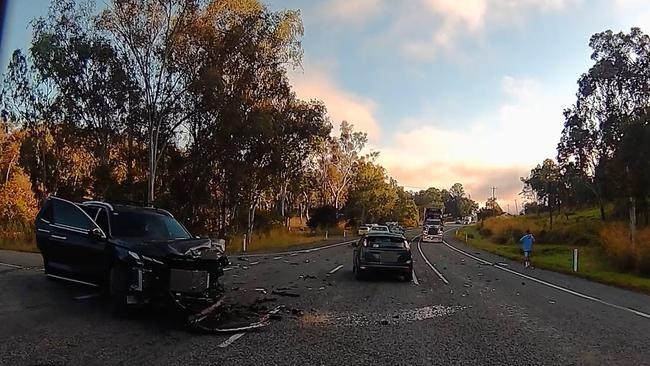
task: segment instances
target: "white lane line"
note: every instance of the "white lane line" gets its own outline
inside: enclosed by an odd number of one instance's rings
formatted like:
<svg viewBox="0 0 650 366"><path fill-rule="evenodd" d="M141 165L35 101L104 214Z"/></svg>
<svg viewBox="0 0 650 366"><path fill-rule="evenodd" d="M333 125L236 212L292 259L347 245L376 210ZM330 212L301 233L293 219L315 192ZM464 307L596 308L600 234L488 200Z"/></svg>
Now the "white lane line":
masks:
<svg viewBox="0 0 650 366"><path fill-rule="evenodd" d="M77 296L75 298L76 300L80 300L89 299L97 297L101 295L100 293L92 293L92 294Z"/></svg>
<svg viewBox="0 0 650 366"><path fill-rule="evenodd" d="M417 286L421 285L420 284L417 277L414 268L412 271L412 282Z"/></svg>
<svg viewBox="0 0 650 366"><path fill-rule="evenodd" d="M334 268L330 271L329 270L328 274L333 274L342 268L343 268L343 265L340 265Z"/></svg>
<svg viewBox="0 0 650 366"><path fill-rule="evenodd" d="M243 333L237 333L233 335L226 340L217 346L220 348L224 348L228 346L246 334L242 332Z"/></svg>
<svg viewBox="0 0 650 366"><path fill-rule="evenodd" d="M235 257L240 257L244 258L251 257L270 256L291 255L301 254L305 253L309 253L326 249L337 247L343 245L349 244L358 241L356 240L347 241L308 249L299 250L293 251L280 252L272 253L258 253L254 254L232 255Z"/></svg>
<svg viewBox="0 0 650 366"><path fill-rule="evenodd" d="M6 263L0 262L0 265L6 266L11 268L24 269L25 267L20 266Z"/></svg>
<svg viewBox="0 0 650 366"><path fill-rule="evenodd" d="M555 289L578 297L598 303L620 310L626 311L645 318L650 319L650 314L645 313L634 309L614 304L589 295L588 295L572 290L563 287L525 274L497 265L493 263L474 256L443 241L446 246L455 251L485 264L492 265L493 267L529 280Z"/></svg>
<svg viewBox="0 0 650 366"><path fill-rule="evenodd" d="M424 254L421 248L421 241L418 241L418 244L417 244L420 254L427 264L438 276L445 284L449 285L449 284L448 280L444 277L428 259Z"/></svg>

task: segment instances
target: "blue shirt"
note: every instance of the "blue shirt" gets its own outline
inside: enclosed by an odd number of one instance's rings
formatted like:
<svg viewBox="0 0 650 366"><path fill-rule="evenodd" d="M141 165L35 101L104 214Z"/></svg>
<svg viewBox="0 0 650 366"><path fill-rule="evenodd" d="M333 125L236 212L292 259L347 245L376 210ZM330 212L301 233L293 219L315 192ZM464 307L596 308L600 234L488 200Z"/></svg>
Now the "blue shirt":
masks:
<svg viewBox="0 0 650 366"><path fill-rule="evenodd" d="M522 243L522 249L525 251L532 251L532 246L535 241L535 237L531 234L525 234L520 240L521 245Z"/></svg>

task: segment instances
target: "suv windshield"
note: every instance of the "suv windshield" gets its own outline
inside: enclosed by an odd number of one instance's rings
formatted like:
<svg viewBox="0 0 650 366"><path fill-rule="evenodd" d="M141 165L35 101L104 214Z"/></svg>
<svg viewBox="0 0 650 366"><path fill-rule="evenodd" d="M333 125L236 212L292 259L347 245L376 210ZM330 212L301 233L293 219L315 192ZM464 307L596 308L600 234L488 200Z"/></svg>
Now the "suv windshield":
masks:
<svg viewBox="0 0 650 366"><path fill-rule="evenodd" d="M111 220L112 236L126 238L135 238L147 240L160 240L187 239L192 237L185 228L172 217L157 213L151 212L122 211L113 213Z"/></svg>
<svg viewBox="0 0 650 366"><path fill-rule="evenodd" d="M405 241L403 238L388 236L374 236L366 238L367 242L367 246L373 248L405 248Z"/></svg>

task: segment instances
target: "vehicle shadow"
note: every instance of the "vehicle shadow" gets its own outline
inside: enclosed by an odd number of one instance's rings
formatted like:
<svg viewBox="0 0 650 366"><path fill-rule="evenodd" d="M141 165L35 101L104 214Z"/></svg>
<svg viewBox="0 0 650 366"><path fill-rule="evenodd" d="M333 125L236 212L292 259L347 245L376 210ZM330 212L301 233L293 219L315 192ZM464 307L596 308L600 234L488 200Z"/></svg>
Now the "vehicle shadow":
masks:
<svg viewBox="0 0 650 366"><path fill-rule="evenodd" d="M411 281L405 281L405 277L401 274L388 271L368 271L363 274L360 279L356 277L353 271L347 271L343 274L345 279L350 281L354 281L362 283L378 283L382 282L401 283L399 282L406 283Z"/></svg>

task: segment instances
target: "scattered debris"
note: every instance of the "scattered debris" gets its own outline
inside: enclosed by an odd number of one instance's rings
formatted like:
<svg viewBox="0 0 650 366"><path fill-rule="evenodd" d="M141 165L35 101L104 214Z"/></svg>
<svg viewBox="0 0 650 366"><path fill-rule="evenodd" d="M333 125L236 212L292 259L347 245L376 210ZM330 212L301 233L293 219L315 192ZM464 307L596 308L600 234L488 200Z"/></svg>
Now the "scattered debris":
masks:
<svg viewBox="0 0 650 366"><path fill-rule="evenodd" d="M249 263L250 266L259 264L261 262L257 261L255 262L253 262Z"/></svg>
<svg viewBox="0 0 650 366"><path fill-rule="evenodd" d="M280 296L293 297L299 297L300 295L300 294L293 292L277 289L279 290L273 290L272 293L273 294Z"/></svg>
<svg viewBox="0 0 650 366"><path fill-rule="evenodd" d="M554 300L549 300L549 302L548 300L549 304L554 304L557 302Z"/></svg>
<svg viewBox="0 0 650 366"><path fill-rule="evenodd" d="M291 313L295 316L300 317L304 315L304 312L301 310L296 308L292 308L291 311Z"/></svg>
<svg viewBox="0 0 650 366"><path fill-rule="evenodd" d="M310 263L310 260L309 259L305 259L304 262L305 263Z"/></svg>
<svg viewBox="0 0 650 366"><path fill-rule="evenodd" d="M463 286L467 288L471 287L471 284L467 283L466 282Z"/></svg>
<svg viewBox="0 0 650 366"><path fill-rule="evenodd" d="M255 301L257 304L267 302L272 302L277 301L277 298L273 297L269 297L265 296L257 299Z"/></svg>
<svg viewBox="0 0 650 366"><path fill-rule="evenodd" d="M241 268L245 269L249 269L249 267L248 266L244 266Z"/></svg>
<svg viewBox="0 0 650 366"><path fill-rule="evenodd" d="M319 287L318 291L319 290L325 290L325 287Z"/></svg>
<svg viewBox="0 0 650 366"><path fill-rule="evenodd" d="M278 260L284 258L281 256L276 256L278 257L274 257L273 260Z"/></svg>
<svg viewBox="0 0 650 366"><path fill-rule="evenodd" d="M241 261L247 261L245 262L249 261L248 258L244 257L238 257L238 260Z"/></svg>
<svg viewBox="0 0 650 366"><path fill-rule="evenodd" d="M256 288L253 290L260 292L264 294L267 294L267 290L263 288Z"/></svg>
<svg viewBox="0 0 650 366"><path fill-rule="evenodd" d="M483 276L483 273L478 273L477 276Z"/></svg>
<svg viewBox="0 0 650 366"><path fill-rule="evenodd" d="M303 280L312 279L317 279L317 276L313 275L303 275L305 276L300 276Z"/></svg>

